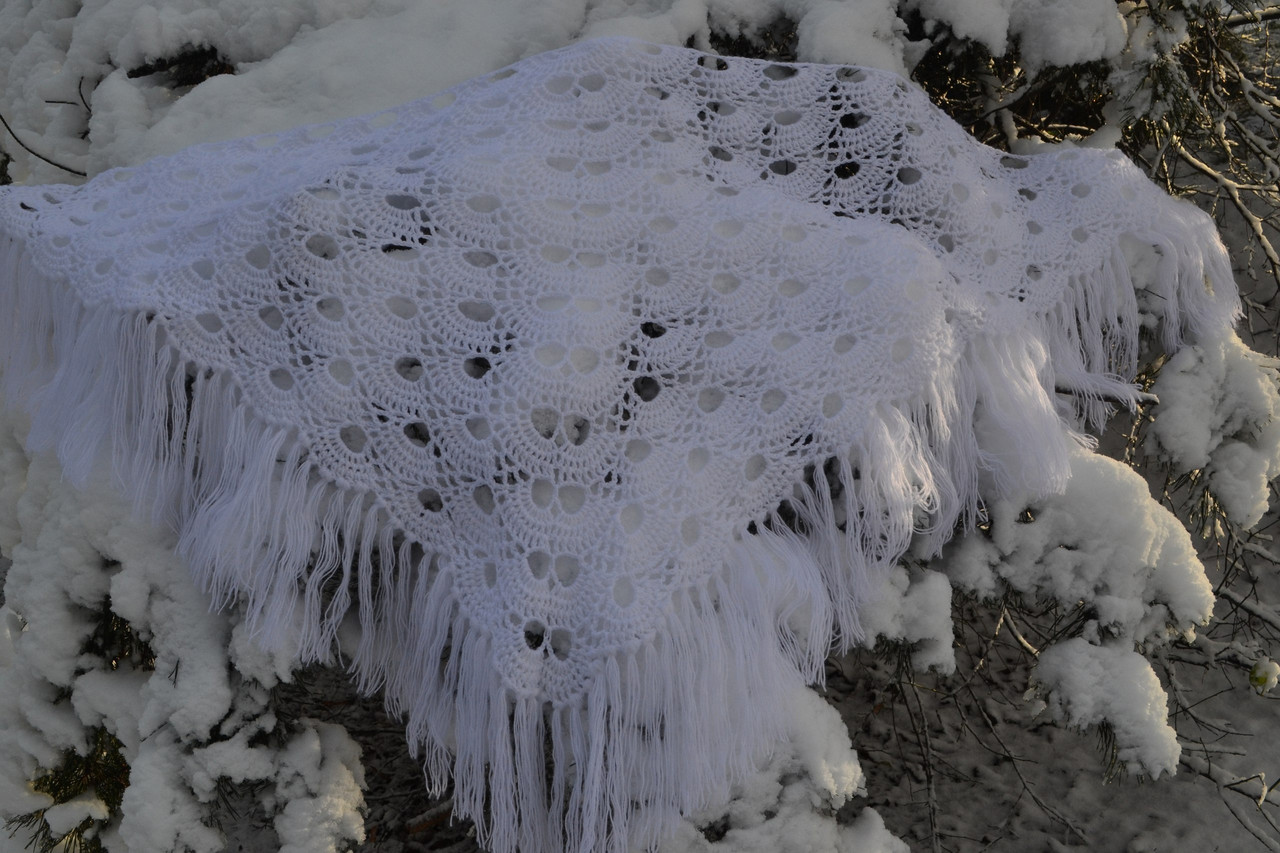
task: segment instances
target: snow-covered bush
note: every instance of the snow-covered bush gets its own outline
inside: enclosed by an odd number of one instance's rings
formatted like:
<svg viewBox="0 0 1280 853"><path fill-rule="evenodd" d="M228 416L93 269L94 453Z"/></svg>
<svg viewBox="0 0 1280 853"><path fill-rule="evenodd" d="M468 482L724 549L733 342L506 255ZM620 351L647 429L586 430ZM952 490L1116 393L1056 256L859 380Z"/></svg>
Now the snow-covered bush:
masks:
<svg viewBox="0 0 1280 853"><path fill-rule="evenodd" d="M202 142L274 130L396 105L571 40L610 33L781 59L866 64L912 74L934 99L984 142L1022 152L1042 143L1121 145L1171 187L1197 193L1228 227L1228 241L1257 255L1245 274L1280 274L1280 257L1273 248L1279 100L1259 65L1266 32L1240 10L1184 0L1116 4L1108 0L706 0L700 2L549 0L335 0L322 4L268 0L19 0L0 5L0 178L30 183L72 180ZM1218 724L1194 711L1189 672L1222 666L1225 683L1263 693L1276 686L1280 592L1270 574L1280 557L1246 531L1263 521L1280 460L1276 366L1232 338L1198 341L1168 358L1154 340L1145 354L1151 399L1130 423L1129 441L1103 440L1140 472L1080 446L1065 493L992 502L981 526L931 561L918 554L888 575L881 595L862 615L871 652L858 659L863 707L844 708L847 720L907 712L919 751L899 760L926 768L931 837L938 838L938 739L923 718L962 719L975 687L999 701L975 706L995 736L1052 719L1073 727L1101 726L1118 769L1153 778L1187 765L1223 790L1246 790L1247 763L1224 769L1188 747L1193 730ZM171 535L136 521L102 471L86 491L62 483L56 460L23 452L20 424L0 430L0 549L8 559L0 635L0 813L50 848L68 833L109 851L218 851L243 808L288 851L341 850L363 840L365 763L348 733L313 710L278 720L278 691L296 676L287 657L259 652L233 612L214 615L172 552ZM807 695L797 697L792 747L732 790L725 807L689 818L666 850L902 850L874 809L840 810L845 801L873 792L887 761L862 769L843 729ZM1271 323L1275 287L1263 284L1251 294L1252 320ZM1000 676L987 664L996 645L1021 657ZM1138 282L1156 269L1138 246L1130 260Z"/></svg>
<svg viewBox="0 0 1280 853"><path fill-rule="evenodd" d="M58 462L47 455L28 458L20 445L26 426L7 419L0 423L3 549L7 556L0 655L5 688L0 696L0 814L33 834L40 850L54 850L70 835L85 849L214 852L224 849L223 822L234 818L225 801L232 792L257 792L238 805L258 812L278 832L282 848L297 853L342 849L363 837L360 750L340 727L305 719L276 719L272 688L292 675L288 658L266 656L247 636L234 613L215 614L174 551L174 535L135 519L131 503L120 499L104 466L83 490L63 480Z"/></svg>

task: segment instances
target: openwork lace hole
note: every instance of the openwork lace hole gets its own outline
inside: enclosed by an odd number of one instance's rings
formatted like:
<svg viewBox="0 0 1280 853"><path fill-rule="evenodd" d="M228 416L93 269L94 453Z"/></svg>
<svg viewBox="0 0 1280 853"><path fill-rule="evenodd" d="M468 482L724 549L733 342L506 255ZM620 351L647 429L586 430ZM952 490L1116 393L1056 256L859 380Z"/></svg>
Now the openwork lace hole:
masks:
<svg viewBox="0 0 1280 853"><path fill-rule="evenodd" d="M572 633L565 629L553 629L550 634L548 644L554 656L561 661L568 659L573 646Z"/></svg>
<svg viewBox="0 0 1280 853"><path fill-rule="evenodd" d="M550 572L552 561L550 555L542 551L533 551L526 555L526 560L531 574L538 579L543 579L547 577Z"/></svg>
<svg viewBox="0 0 1280 853"><path fill-rule="evenodd" d="M613 587L612 594L615 602L619 607L626 608L635 602L635 592L634 587L630 579L623 577L616 580Z"/></svg>
<svg viewBox="0 0 1280 853"><path fill-rule="evenodd" d="M711 287L721 294L726 295L738 289L742 281L735 275L728 273L719 273L714 276L711 283Z"/></svg>
<svg viewBox="0 0 1280 853"><path fill-rule="evenodd" d="M423 422L411 422L404 425L403 430L405 437L413 444L418 447L426 447L430 442L430 433L427 424Z"/></svg>
<svg viewBox="0 0 1280 853"><path fill-rule="evenodd" d="M641 332L647 337L655 339L662 337L667 331L666 327L656 322L646 322L641 324Z"/></svg>
<svg viewBox="0 0 1280 853"><path fill-rule="evenodd" d="M335 381L342 385L347 386L351 385L354 381L355 377L355 370L351 362L345 359L334 359L329 362L327 369L330 375Z"/></svg>
<svg viewBox="0 0 1280 853"><path fill-rule="evenodd" d="M272 257L270 249L265 245L260 244L247 251L244 256L246 261L255 268L261 270L267 269L270 265Z"/></svg>
<svg viewBox="0 0 1280 853"><path fill-rule="evenodd" d="M420 200L415 196L403 194L390 194L385 197L386 204L395 209L405 211L412 210L421 206Z"/></svg>
<svg viewBox="0 0 1280 853"><path fill-rule="evenodd" d="M340 250L336 241L331 235L317 234L309 237L305 243L306 249L313 255L325 260L331 260L339 256Z"/></svg>
<svg viewBox="0 0 1280 853"><path fill-rule="evenodd" d="M660 383L652 377L648 376L643 376L634 380L633 384L633 388L637 397L642 401L647 402L651 401L657 397L661 388Z"/></svg>
<svg viewBox="0 0 1280 853"><path fill-rule="evenodd" d="M207 332L214 335L223 329L223 322L218 315L211 313L203 313L196 316L197 323Z"/></svg>
<svg viewBox="0 0 1280 853"><path fill-rule="evenodd" d="M646 441L639 439L634 439L629 441L624 451L626 458L633 462L642 462L649 456L652 450L652 446Z"/></svg>
<svg viewBox="0 0 1280 853"><path fill-rule="evenodd" d="M418 307L413 301L406 297L400 296L394 296L386 298L385 302L388 309L393 315L403 319L410 319L417 315L418 311Z"/></svg>
<svg viewBox="0 0 1280 853"><path fill-rule="evenodd" d="M485 323L492 319L496 314L496 310L493 305L487 302L479 301L471 301L469 300L458 303L458 309L461 314L468 319L480 323Z"/></svg>
<svg viewBox="0 0 1280 853"><path fill-rule="evenodd" d="M536 432L544 439L553 439L559 420L559 413L554 409L543 407L532 409L530 416L530 420Z"/></svg>
<svg viewBox="0 0 1280 853"><path fill-rule="evenodd" d="M786 393L778 389L772 389L767 391L761 396L760 405L762 411L767 414L771 414L782 406L786 399Z"/></svg>
<svg viewBox="0 0 1280 853"><path fill-rule="evenodd" d="M487 268L497 264L498 260L497 256L490 252L477 250L465 252L462 258L469 264L478 268Z"/></svg>
<svg viewBox="0 0 1280 853"><path fill-rule="evenodd" d="M269 372L269 379L276 388L286 391L292 389L295 383L293 375L287 370L283 368L275 368Z"/></svg>
<svg viewBox="0 0 1280 853"><path fill-rule="evenodd" d="M410 356L400 358L396 361L394 366L396 373L404 379L411 382L416 381L423 375L424 369L422 363L418 358Z"/></svg>
<svg viewBox="0 0 1280 853"><path fill-rule="evenodd" d="M363 429L355 425L349 425L340 429L339 433L339 437L343 444L353 453L362 453L367 445L367 436Z"/></svg>
<svg viewBox="0 0 1280 853"><path fill-rule="evenodd" d="M569 586L573 584L581 572L581 564L577 557L565 553L556 557L554 564L554 570L557 582L562 586Z"/></svg>
<svg viewBox="0 0 1280 853"><path fill-rule="evenodd" d="M326 319L332 321L338 321L345 315L345 307L342 301L335 297L325 297L316 301L316 310Z"/></svg>
<svg viewBox="0 0 1280 853"><path fill-rule="evenodd" d="M417 498L424 510L434 513L440 513L443 509L443 500L441 495L437 490L430 488L426 488L418 492Z"/></svg>
<svg viewBox="0 0 1280 853"><path fill-rule="evenodd" d="M258 315L260 320L270 329L274 331L280 329L284 323L284 316L280 310L273 306L267 306L259 310Z"/></svg>
<svg viewBox="0 0 1280 853"><path fill-rule="evenodd" d="M833 171L836 178L843 180L847 180L852 178L857 175L861 168L859 163L855 161L847 161L836 166Z"/></svg>
<svg viewBox="0 0 1280 853"><path fill-rule="evenodd" d="M585 444L590 434L591 422L585 417L578 415L571 415L565 417L563 426L567 440L572 446L580 446Z"/></svg>
<svg viewBox="0 0 1280 853"><path fill-rule="evenodd" d="M559 487L557 495L560 506L566 513L572 515L580 511L585 504L587 495L586 491L583 487L571 484Z"/></svg>

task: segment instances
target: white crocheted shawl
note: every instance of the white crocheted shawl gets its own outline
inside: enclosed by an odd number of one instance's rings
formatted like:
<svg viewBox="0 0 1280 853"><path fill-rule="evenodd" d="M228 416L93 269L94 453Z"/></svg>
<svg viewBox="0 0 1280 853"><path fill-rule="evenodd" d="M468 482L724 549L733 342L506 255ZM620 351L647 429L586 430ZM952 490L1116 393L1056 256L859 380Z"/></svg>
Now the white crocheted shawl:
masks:
<svg viewBox="0 0 1280 853"><path fill-rule="evenodd" d="M857 609L871 580L923 533L934 548L980 512L981 500L1010 487L1057 490L1066 478L1068 430L1105 418L1110 401L1131 401L1140 326L1160 324L1165 346L1233 322L1237 306L1228 263L1207 217L1159 192L1120 153L1078 149L1015 157L979 145L905 80L879 71L730 59L624 40L604 40L536 56L439 96L377 115L190 150L84 184L0 190L0 356L8 402L33 413L32 445L55 447L74 474L108 438L123 479L181 533L181 552L219 604L241 599L265 642L283 642L299 623L303 660L329 658L343 618L359 620L353 671L404 717L436 787L454 778L457 810L476 819L494 851L618 850L654 841L675 818L719 794L783 733L780 696L818 677L829 647L859 638ZM1143 290L1132 287L1124 251L1155 251L1161 274Z"/></svg>

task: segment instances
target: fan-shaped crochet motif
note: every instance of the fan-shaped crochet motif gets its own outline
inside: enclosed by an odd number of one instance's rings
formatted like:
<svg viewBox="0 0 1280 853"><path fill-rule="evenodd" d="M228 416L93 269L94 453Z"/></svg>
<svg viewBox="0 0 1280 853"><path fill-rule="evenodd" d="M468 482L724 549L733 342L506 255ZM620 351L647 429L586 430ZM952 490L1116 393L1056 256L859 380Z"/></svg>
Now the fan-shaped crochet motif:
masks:
<svg viewBox="0 0 1280 853"><path fill-rule="evenodd" d="M537 56L433 98L373 116L190 150L72 187L5 188L0 194L2 356L8 400L33 412L32 444L56 446L69 470L84 472L100 440L110 437L121 476L181 533L182 553L219 603L242 598L265 642L281 641L300 623L304 659L329 657L343 616L354 613L362 630L353 669L405 717L435 786L456 779L456 802L497 852L614 849L653 842L680 814L703 805L783 734L780 696L818 674L831 643L858 637L856 610L869 580L923 531L938 545L979 511L979 486L1059 489L1067 472L1064 428L1104 417L1107 398L1128 399L1141 321L1161 320L1166 344L1231 323L1236 307L1229 267L1206 217L1158 192L1120 153L1069 149L1023 158L981 147L898 76L847 67L775 64L609 39ZM1135 293L1122 248L1153 245L1162 259L1161 281Z"/></svg>

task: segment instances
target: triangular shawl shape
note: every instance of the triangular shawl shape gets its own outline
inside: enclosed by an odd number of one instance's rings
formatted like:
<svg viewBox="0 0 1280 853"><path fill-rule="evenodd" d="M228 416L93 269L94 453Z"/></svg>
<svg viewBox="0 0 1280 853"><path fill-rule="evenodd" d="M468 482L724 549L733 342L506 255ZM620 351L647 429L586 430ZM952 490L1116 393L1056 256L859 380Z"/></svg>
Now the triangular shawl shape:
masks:
<svg viewBox="0 0 1280 853"><path fill-rule="evenodd" d="M678 817L724 792L784 731L781 696L819 674L829 646L858 638L857 608L872 581L923 531L934 548L978 515L980 488L1060 489L1066 474L1067 431L1131 399L1140 324L1161 321L1165 344L1232 323L1237 307L1228 264L1207 217L1165 196L1117 151L1067 150L1020 158L980 146L904 79L879 71L734 59L625 40L599 40L540 55L437 96L377 115L188 150L72 186L0 190L0 354L8 403L32 412L32 445L55 447L74 477L109 439L122 480L181 533L181 552L219 605L241 598L264 642L285 642L300 623L302 659L328 658L343 617L359 619L354 673L404 716L436 787L454 777L457 803L496 852L615 849L652 842ZM1136 246L1160 259L1159 281L1135 292L1123 252Z"/></svg>

